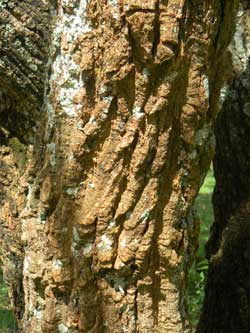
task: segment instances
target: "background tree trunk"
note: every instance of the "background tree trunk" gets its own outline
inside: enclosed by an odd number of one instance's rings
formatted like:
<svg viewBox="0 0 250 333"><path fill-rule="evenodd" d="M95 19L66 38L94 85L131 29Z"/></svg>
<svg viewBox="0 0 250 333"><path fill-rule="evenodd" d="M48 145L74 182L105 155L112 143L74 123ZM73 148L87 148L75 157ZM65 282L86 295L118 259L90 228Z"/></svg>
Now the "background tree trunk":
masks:
<svg viewBox="0 0 250 333"><path fill-rule="evenodd" d="M171 0L167 1L61 1L55 8L48 1L3 2L0 16L4 41L0 47L3 56L0 63L1 115L1 206L1 223L4 272L21 332L110 332L114 333L123 332L187 332L189 328L184 297L187 273L197 244L198 224L193 218L191 207L213 156L214 144L212 128L227 62L225 50L230 40L238 1Z"/></svg>
<svg viewBox="0 0 250 333"><path fill-rule="evenodd" d="M213 197L213 202L215 214L215 221L212 227L210 240L207 245L207 255L209 259L209 271L203 310L198 331L202 333L223 332L241 333L250 331L250 273L249 269L250 247L250 223L249 219L250 213L250 170L249 166L250 156L250 139L249 135L250 123L250 98L249 94L250 86L249 56L250 40L250 6L243 1L238 14L236 33L230 47L233 71L230 85L224 88L224 102L215 126L216 144L216 150L214 166L216 185Z"/></svg>

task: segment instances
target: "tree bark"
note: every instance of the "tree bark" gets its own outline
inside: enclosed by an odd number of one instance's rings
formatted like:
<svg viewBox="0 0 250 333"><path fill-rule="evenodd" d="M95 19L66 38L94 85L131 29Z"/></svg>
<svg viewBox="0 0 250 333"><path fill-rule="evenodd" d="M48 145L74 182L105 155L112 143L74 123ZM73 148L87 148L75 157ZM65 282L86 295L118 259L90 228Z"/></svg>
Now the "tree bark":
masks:
<svg viewBox="0 0 250 333"><path fill-rule="evenodd" d="M249 96L250 82L249 59L250 35L250 8L248 2L242 2L238 15L236 32L230 47L232 62L232 75L229 79L229 84L225 90L224 102L215 126L216 144L216 150L214 166L216 185L213 197L215 220L211 230L211 235L207 247L207 255L209 259L209 268L204 305L198 331L204 333L250 332L250 288L249 281L250 277L249 264L250 249L249 244L250 225L249 221L250 203L250 171L249 166L250 152L249 148L250 142L249 136L250 122L250 100Z"/></svg>
<svg viewBox="0 0 250 333"><path fill-rule="evenodd" d="M1 32L7 41L0 46L2 54L0 87L1 93L1 184L1 223L4 272L21 332L72 332L122 332L189 332L185 300L187 273L197 245L198 223L193 217L192 205L213 156L214 144L212 125L217 112L219 95L227 65L226 49L231 37L237 5L237 1L160 1L154 0L146 1L60 1L54 8L49 1L3 2L0 17L2 24ZM20 51L16 52L11 39L18 35ZM15 122L20 118L19 127Z"/></svg>

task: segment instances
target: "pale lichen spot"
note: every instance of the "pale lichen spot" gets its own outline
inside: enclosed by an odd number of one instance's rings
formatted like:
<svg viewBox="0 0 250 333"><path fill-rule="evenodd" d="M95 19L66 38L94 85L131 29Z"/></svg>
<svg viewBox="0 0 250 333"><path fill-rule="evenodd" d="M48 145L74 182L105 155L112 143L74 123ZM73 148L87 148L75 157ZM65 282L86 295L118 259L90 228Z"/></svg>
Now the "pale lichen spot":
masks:
<svg viewBox="0 0 250 333"><path fill-rule="evenodd" d="M125 292L122 286L119 285L118 288L119 292L124 295L125 295Z"/></svg>
<svg viewBox="0 0 250 333"><path fill-rule="evenodd" d="M149 78L148 77L150 73L148 69L147 68L143 68L142 73L145 78Z"/></svg>
<svg viewBox="0 0 250 333"><path fill-rule="evenodd" d="M73 161L74 160L74 156L73 152L70 152L69 157L68 156L69 161Z"/></svg>
<svg viewBox="0 0 250 333"><path fill-rule="evenodd" d="M190 158L193 160L195 160L198 155L197 156L197 151L195 148L190 154Z"/></svg>
<svg viewBox="0 0 250 333"><path fill-rule="evenodd" d="M108 237L108 236L104 234L104 235L101 236L101 240L102 242L100 243L100 247L102 247L104 245L106 249L112 249L113 241L109 238Z"/></svg>
<svg viewBox="0 0 250 333"><path fill-rule="evenodd" d="M222 87L220 91L219 102L219 103L221 107L224 102L228 94L229 89L227 85L226 85Z"/></svg>
<svg viewBox="0 0 250 333"><path fill-rule="evenodd" d="M50 164L53 168L56 164L55 149L55 143L51 142L52 143L47 144L47 146L50 152Z"/></svg>
<svg viewBox="0 0 250 333"><path fill-rule="evenodd" d="M69 328L65 325L62 323L57 326L58 330L59 333L67 333L69 330Z"/></svg>
<svg viewBox="0 0 250 333"><path fill-rule="evenodd" d="M209 82L208 77L205 76L203 81L205 93L207 98L208 98L210 94L209 87Z"/></svg>
<svg viewBox="0 0 250 333"><path fill-rule="evenodd" d="M58 259L54 259L52 262L52 267L55 269L61 269L63 265L62 261Z"/></svg>
<svg viewBox="0 0 250 333"><path fill-rule="evenodd" d="M38 215L38 219L37 220L38 224L45 224L47 220L47 217L45 212L40 212Z"/></svg>
<svg viewBox="0 0 250 333"><path fill-rule="evenodd" d="M84 255L88 255L92 250L93 246L93 243L86 243L83 247L83 253Z"/></svg>
<svg viewBox="0 0 250 333"><path fill-rule="evenodd" d="M75 241L78 242L80 239L78 231L76 227L74 225L73 230L73 236Z"/></svg>
<svg viewBox="0 0 250 333"><path fill-rule="evenodd" d="M140 217L140 221L142 222L146 222L149 217L150 213L149 210L146 209L141 215Z"/></svg>
<svg viewBox="0 0 250 333"><path fill-rule="evenodd" d="M97 125L96 118L93 116L91 116L89 120L89 123L95 126Z"/></svg>
<svg viewBox="0 0 250 333"><path fill-rule="evenodd" d="M39 320L41 320L43 317L43 312L40 310L34 309L33 313L35 317Z"/></svg>
<svg viewBox="0 0 250 333"><path fill-rule="evenodd" d="M77 243L76 242L72 242L71 247L71 253L76 257L80 256L79 255L79 252L77 250Z"/></svg>
<svg viewBox="0 0 250 333"><path fill-rule="evenodd" d="M195 144L199 146L203 145L203 143L207 141L209 138L211 134L211 128L207 126L204 126L204 127L200 129L196 132L195 139Z"/></svg>
<svg viewBox="0 0 250 333"><path fill-rule="evenodd" d="M127 219L131 218L132 214L131 210L130 212L129 210L126 214L126 219Z"/></svg>
<svg viewBox="0 0 250 333"><path fill-rule="evenodd" d="M23 269L25 273L27 273L29 269L30 263L30 258L27 254L24 259L23 265Z"/></svg>
<svg viewBox="0 0 250 333"><path fill-rule="evenodd" d="M117 0L108 0L108 4L114 8L117 8L118 7L118 3Z"/></svg>
<svg viewBox="0 0 250 333"><path fill-rule="evenodd" d="M127 243L126 237L125 237L121 240L120 245L123 249L124 248L126 247Z"/></svg>
<svg viewBox="0 0 250 333"><path fill-rule="evenodd" d="M29 205L31 205L31 201L32 197L33 189L31 184L28 184L28 193L26 199L26 207L25 205L24 211L26 211L30 210L31 206Z"/></svg>
<svg viewBox="0 0 250 333"><path fill-rule="evenodd" d="M138 119L143 117L144 115L142 108L138 106L135 106L132 111L132 112L134 116L134 117Z"/></svg>
<svg viewBox="0 0 250 333"><path fill-rule="evenodd" d="M84 131L83 125L82 121L80 121L76 124L76 128L81 131Z"/></svg>
<svg viewBox="0 0 250 333"><path fill-rule="evenodd" d="M110 220L108 223L108 227L109 229L115 227L116 226L116 222L113 218L113 220Z"/></svg>
<svg viewBox="0 0 250 333"><path fill-rule="evenodd" d="M77 188L66 188L65 190L66 194L70 195L68 196L76 197L79 189Z"/></svg>

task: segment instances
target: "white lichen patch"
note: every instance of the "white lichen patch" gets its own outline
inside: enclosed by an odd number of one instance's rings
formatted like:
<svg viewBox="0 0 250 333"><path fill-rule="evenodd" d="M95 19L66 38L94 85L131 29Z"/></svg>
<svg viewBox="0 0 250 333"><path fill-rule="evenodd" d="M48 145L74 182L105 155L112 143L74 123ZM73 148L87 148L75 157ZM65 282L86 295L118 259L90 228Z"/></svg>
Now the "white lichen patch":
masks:
<svg viewBox="0 0 250 333"><path fill-rule="evenodd" d="M47 220L46 215L44 213L40 212L38 215L37 222L39 224L45 224Z"/></svg>
<svg viewBox="0 0 250 333"><path fill-rule="evenodd" d="M99 252L103 252L104 253L108 251L111 251L112 250L113 240L112 240L106 235L102 235L100 240L97 245L97 248Z"/></svg>
<svg viewBox="0 0 250 333"><path fill-rule="evenodd" d="M101 242L102 240L101 245L103 246L107 249L110 250L112 249L113 241L109 238L108 237L108 236L104 234L104 235L101 236Z"/></svg>
<svg viewBox="0 0 250 333"><path fill-rule="evenodd" d="M79 253L77 249L77 244L74 240L71 245L71 253L75 256L73 257L77 257L75 258L79 257Z"/></svg>
<svg viewBox="0 0 250 333"><path fill-rule="evenodd" d="M29 297L28 304L28 311L32 314L34 310L34 307L31 299Z"/></svg>
<svg viewBox="0 0 250 333"><path fill-rule="evenodd" d="M24 211L29 211L31 207L31 203L32 197L33 189L31 184L28 184L28 193L26 199L26 205L24 209Z"/></svg>
<svg viewBox="0 0 250 333"><path fill-rule="evenodd" d="M107 102L107 107L109 107L113 99L113 97L111 96L106 96L102 97L102 99L106 104Z"/></svg>
<svg viewBox="0 0 250 333"><path fill-rule="evenodd" d="M83 254L86 255L87 255L92 251L93 247L93 243L86 243L83 247L82 251L83 249Z"/></svg>
<svg viewBox="0 0 250 333"><path fill-rule="evenodd" d="M147 68L143 68L142 73L145 78L148 78L150 74L149 70Z"/></svg>
<svg viewBox="0 0 250 333"><path fill-rule="evenodd" d="M69 161L73 161L74 159L74 155L72 151L71 151L68 158Z"/></svg>
<svg viewBox="0 0 250 333"><path fill-rule="evenodd" d="M190 154L190 158L193 160L195 160L197 157L198 156L197 151L195 148Z"/></svg>
<svg viewBox="0 0 250 333"><path fill-rule="evenodd" d="M205 141L206 143L211 135L211 128L207 125L205 125L205 126L197 131L195 137L195 144L199 146L203 145L204 143Z"/></svg>
<svg viewBox="0 0 250 333"><path fill-rule="evenodd" d="M127 244L127 240L125 236L121 241L120 244L121 248L125 248Z"/></svg>
<svg viewBox="0 0 250 333"><path fill-rule="evenodd" d="M30 264L30 257L26 254L24 258L23 267L23 269L24 273L28 273Z"/></svg>
<svg viewBox="0 0 250 333"><path fill-rule="evenodd" d="M110 6L114 8L117 8L118 7L118 3L117 0L108 0L109 7Z"/></svg>
<svg viewBox="0 0 250 333"><path fill-rule="evenodd" d="M79 242L80 238L77 228L74 226L73 229L73 238L75 242Z"/></svg>
<svg viewBox="0 0 250 333"><path fill-rule="evenodd" d="M45 93L46 97L44 97L45 103L44 109L45 108L47 112L47 121L45 135L46 140L49 136L53 127L54 127L54 111L53 107L49 101L47 99L47 92Z"/></svg>
<svg viewBox="0 0 250 333"><path fill-rule="evenodd" d="M6 8L8 4L8 0L1 0L0 3L0 9L2 9Z"/></svg>
<svg viewBox="0 0 250 333"><path fill-rule="evenodd" d="M234 35L234 36L229 47L229 50L231 50L232 57L233 63L234 68L237 69L238 72L242 72L246 70L248 66L249 62L250 52L250 35L247 30L250 23L250 19L249 15L243 15L248 12L247 11L246 12L240 3L238 11L236 29Z"/></svg>
<svg viewBox="0 0 250 333"><path fill-rule="evenodd" d="M138 106L135 106L132 111L134 117L138 119L143 117L144 115L142 108Z"/></svg>
<svg viewBox="0 0 250 333"><path fill-rule="evenodd" d="M126 286L127 288L127 283L125 279L125 278L120 277L112 276L112 278L115 290L119 291L123 296L125 294Z"/></svg>
<svg viewBox="0 0 250 333"><path fill-rule="evenodd" d="M110 229L116 226L116 222L113 218L113 220L110 220L108 223L108 229Z"/></svg>
<svg viewBox="0 0 250 333"><path fill-rule="evenodd" d="M209 80L207 76L205 76L203 82L205 93L207 98L209 98L210 93L209 88Z"/></svg>
<svg viewBox="0 0 250 333"><path fill-rule="evenodd" d="M33 313L36 318L36 319L41 320L42 320L43 316L43 312L40 310L34 309Z"/></svg>
<svg viewBox="0 0 250 333"><path fill-rule="evenodd" d="M83 123L81 120L77 122L76 127L78 130L83 131L84 131Z"/></svg>
<svg viewBox="0 0 250 333"><path fill-rule="evenodd" d="M219 102L220 108L226 99L228 95L229 89L230 88L226 85L222 87L220 91Z"/></svg>
<svg viewBox="0 0 250 333"><path fill-rule="evenodd" d="M118 19L119 17L118 2L117 0L108 0L108 4L112 9L113 13L113 17L114 19Z"/></svg>
<svg viewBox="0 0 250 333"><path fill-rule="evenodd" d="M65 191L65 193L72 197L76 197L79 190L79 188L66 188Z"/></svg>
<svg viewBox="0 0 250 333"><path fill-rule="evenodd" d="M58 259L54 259L52 262L52 267L55 269L61 269L63 265L62 261Z"/></svg>
<svg viewBox="0 0 250 333"><path fill-rule="evenodd" d="M88 187L89 185L89 188L94 189L95 189L95 187L94 183L89 183Z"/></svg>
<svg viewBox="0 0 250 333"><path fill-rule="evenodd" d="M103 84L103 85L100 86L99 91L100 95L106 94L109 90L108 86Z"/></svg>
<svg viewBox="0 0 250 333"><path fill-rule="evenodd" d="M69 330L69 328L65 325L62 323L58 325L57 328L59 333L67 333Z"/></svg>
<svg viewBox="0 0 250 333"><path fill-rule="evenodd" d="M150 213L149 210L146 209L141 215L140 217L140 221L143 223L147 221L149 217Z"/></svg>
<svg viewBox="0 0 250 333"><path fill-rule="evenodd" d="M52 143L47 144L48 150L49 148L50 156L50 164L53 168L56 164L55 149L55 143L51 142Z"/></svg>
<svg viewBox="0 0 250 333"><path fill-rule="evenodd" d="M81 107L76 108L73 100L75 95L84 84L80 67L74 62L74 51L73 53L74 42L78 37L78 36L90 31L91 29L86 20L86 12L87 0L73 1L67 0L63 0L58 8L58 12L54 12L54 18L52 21L52 34L50 46L50 55L47 66L47 72L51 72L49 81L47 73L47 82L45 90L45 100L46 102L44 107L47 111L48 116L47 131L49 132L54 125L55 111L52 105L54 103L53 98L56 88L59 105L59 112L64 114L71 118L75 118L81 110ZM46 94L48 90L50 94ZM61 43L63 39L64 44Z"/></svg>
<svg viewBox="0 0 250 333"><path fill-rule="evenodd" d="M93 116L91 116L89 120L89 124L91 124L95 126L97 125L96 118Z"/></svg>
<svg viewBox="0 0 250 333"><path fill-rule="evenodd" d="M121 294L124 295L125 295L125 292L122 286L120 285L118 285L118 289Z"/></svg>

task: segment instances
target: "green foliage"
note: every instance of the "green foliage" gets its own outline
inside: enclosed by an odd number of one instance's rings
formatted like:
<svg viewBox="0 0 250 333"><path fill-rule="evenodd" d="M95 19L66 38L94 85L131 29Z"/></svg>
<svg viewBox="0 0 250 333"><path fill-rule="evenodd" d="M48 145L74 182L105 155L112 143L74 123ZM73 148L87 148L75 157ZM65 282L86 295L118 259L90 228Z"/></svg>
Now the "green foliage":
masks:
<svg viewBox="0 0 250 333"><path fill-rule="evenodd" d="M2 274L1 265L0 267L0 333L14 333L16 330L15 320L14 320L12 312L10 310L10 305L8 301L8 297L7 290L6 286L3 281Z"/></svg>
<svg viewBox="0 0 250 333"><path fill-rule="evenodd" d="M0 308L0 333L15 333L16 331L16 325L14 320L11 311Z"/></svg>
<svg viewBox="0 0 250 333"><path fill-rule="evenodd" d="M208 268L208 263L205 257L205 245L208 239L210 227L213 221L213 209L211 201L212 193L214 188L215 182L212 170L210 170L207 175L195 203L195 209L198 216L201 222L201 226L199 240L199 247L192 267L190 271L189 277L188 294L187 298L189 309L190 319L194 329L198 322L204 296L204 291Z"/></svg>

